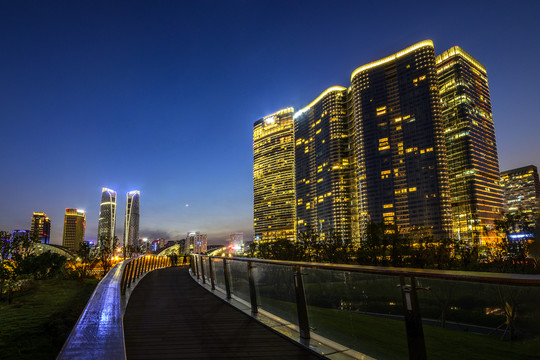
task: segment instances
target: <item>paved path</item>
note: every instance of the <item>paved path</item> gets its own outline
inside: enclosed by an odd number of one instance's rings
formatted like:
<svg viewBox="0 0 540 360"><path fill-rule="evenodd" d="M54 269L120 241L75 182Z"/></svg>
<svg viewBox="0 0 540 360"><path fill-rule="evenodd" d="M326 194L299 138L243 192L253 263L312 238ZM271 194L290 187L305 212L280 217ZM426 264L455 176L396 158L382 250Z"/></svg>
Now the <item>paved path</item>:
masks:
<svg viewBox="0 0 540 360"><path fill-rule="evenodd" d="M125 345L128 359L280 359L320 359L313 354L261 325L248 316L202 288L190 277L186 268L175 267L153 271L144 277L134 290L129 301L124 318Z"/></svg>

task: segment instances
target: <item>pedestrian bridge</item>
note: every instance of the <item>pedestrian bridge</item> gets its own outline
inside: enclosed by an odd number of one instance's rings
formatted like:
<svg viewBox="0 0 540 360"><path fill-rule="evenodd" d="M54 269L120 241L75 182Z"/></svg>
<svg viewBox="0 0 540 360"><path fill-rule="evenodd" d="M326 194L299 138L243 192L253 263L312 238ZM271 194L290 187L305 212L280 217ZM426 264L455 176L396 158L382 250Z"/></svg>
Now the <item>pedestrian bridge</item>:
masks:
<svg viewBox="0 0 540 360"><path fill-rule="evenodd" d="M540 276L446 271L291 262L241 258L227 258L192 255L190 269L186 266L171 267L167 257L148 256L127 260L116 265L99 284L57 359L277 359L314 359L319 358L342 359L436 359L475 358L498 359L537 357L540 352Z"/></svg>

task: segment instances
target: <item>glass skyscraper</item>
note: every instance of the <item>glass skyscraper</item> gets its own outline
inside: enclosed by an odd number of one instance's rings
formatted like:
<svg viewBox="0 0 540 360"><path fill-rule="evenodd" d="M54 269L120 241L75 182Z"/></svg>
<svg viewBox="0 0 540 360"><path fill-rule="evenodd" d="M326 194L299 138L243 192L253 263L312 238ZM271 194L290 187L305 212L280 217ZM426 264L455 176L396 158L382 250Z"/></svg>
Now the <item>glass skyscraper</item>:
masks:
<svg viewBox="0 0 540 360"><path fill-rule="evenodd" d="M538 231L538 222L540 218L540 182L537 167L533 165L505 171L501 173L501 184L503 189L504 199L504 214L515 215L519 214L523 217L522 221L529 231L529 234L516 234L515 239L522 235L526 236ZM523 229L515 229L518 232Z"/></svg>
<svg viewBox="0 0 540 360"><path fill-rule="evenodd" d="M117 195L115 191L104 187L102 189L100 209L98 227L98 242L105 238L110 245L115 236L116 218L116 210L117 204L116 199Z"/></svg>
<svg viewBox="0 0 540 360"><path fill-rule="evenodd" d="M407 232L416 229L439 238L449 236L451 225L447 166L435 62L435 53L432 41L423 41L385 58L360 67L352 73L351 79L349 115L351 119L350 143L355 152L358 210L361 218L390 225L396 225L400 231Z"/></svg>
<svg viewBox="0 0 540 360"><path fill-rule="evenodd" d="M365 235L365 225L370 221L396 227L402 233L414 232L439 239L452 237L470 243L486 243L495 238L494 221L500 218L501 192L498 177L498 160L486 71L482 65L459 47L453 47L436 58L432 41L425 40L384 58L359 67L352 73L350 87L333 86L325 91L307 106L294 114L294 137L290 136L293 126L289 113L286 128L277 128L277 112L256 122L254 128L255 233L261 236L285 218L271 212L293 216L297 232L311 230L323 235L331 231L342 239L362 240ZM277 204L271 200L277 193L278 183L282 193L291 195ZM295 213L283 204L293 201L295 192ZM290 160L290 150L288 143L294 141L294 159ZM287 222L286 229L292 231L291 222ZM293 166L294 176L287 172Z"/></svg>
<svg viewBox="0 0 540 360"><path fill-rule="evenodd" d="M79 251L80 245L84 240L86 221L86 215L84 210L74 209L70 209L66 208L65 213L63 236L63 240L62 244L63 246L75 251Z"/></svg>
<svg viewBox="0 0 540 360"><path fill-rule="evenodd" d="M49 217L44 213L40 213L34 212L32 219L30 235L33 241L38 241L44 244L49 244L50 240L51 222Z"/></svg>
<svg viewBox="0 0 540 360"><path fill-rule="evenodd" d="M348 127L346 106L347 89L340 86L335 86L328 89L307 106L295 114L295 153L296 175L296 212L297 228L298 232L314 231L323 237L332 232L338 239L351 239L354 220L352 208L351 189L352 182L351 171L353 165L350 161L350 149L348 142Z"/></svg>
<svg viewBox="0 0 540 360"><path fill-rule="evenodd" d="M286 108L264 117L254 123L253 134L253 148L254 166L253 170L254 192L254 226L255 240L260 241L274 240L283 238L290 239L295 239L295 173L294 150L293 108Z"/></svg>
<svg viewBox="0 0 540 360"><path fill-rule="evenodd" d="M445 141L447 150L453 231L454 239L477 244L485 244L496 239L493 222L501 218L502 202L501 188L499 182L499 165L486 68L460 47L455 46L436 57L439 90L441 99Z"/></svg>
<svg viewBox="0 0 540 360"><path fill-rule="evenodd" d="M140 192L135 190L127 193L125 216L124 231L124 245L137 245L139 241L139 220Z"/></svg>

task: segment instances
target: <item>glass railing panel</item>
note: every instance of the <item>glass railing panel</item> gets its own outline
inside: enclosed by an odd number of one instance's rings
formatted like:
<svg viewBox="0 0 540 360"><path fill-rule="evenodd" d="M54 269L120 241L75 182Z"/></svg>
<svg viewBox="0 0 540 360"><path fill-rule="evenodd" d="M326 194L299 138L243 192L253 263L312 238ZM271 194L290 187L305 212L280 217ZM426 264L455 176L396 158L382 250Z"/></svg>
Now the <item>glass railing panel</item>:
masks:
<svg viewBox="0 0 540 360"><path fill-rule="evenodd" d="M227 265L228 263L231 282L230 281L231 289L231 294L249 303L250 301L249 289L248 272L248 263L244 261L227 260Z"/></svg>
<svg viewBox="0 0 540 360"><path fill-rule="evenodd" d="M216 288L221 290L224 292L226 291L224 274L223 263L223 259L219 258L213 258L212 261L212 266L214 271L215 285Z"/></svg>
<svg viewBox="0 0 540 360"><path fill-rule="evenodd" d="M254 277L257 296L257 302L259 307L293 324L298 325L298 321L296 303L296 296L294 284L294 277L293 268L289 266L260 263L254 263L253 273Z"/></svg>
<svg viewBox="0 0 540 360"><path fill-rule="evenodd" d="M204 268L205 281L208 283L210 283L210 272L209 261L210 259L205 257L201 257Z"/></svg>
<svg viewBox="0 0 540 360"><path fill-rule="evenodd" d="M417 278L419 306L422 319L428 358L447 359L465 358L484 359L505 359L532 358L540 353L540 309L537 302L540 297L540 288L532 286L517 286L426 278Z"/></svg>
<svg viewBox="0 0 540 360"><path fill-rule="evenodd" d="M313 332L369 356L379 359L408 359L408 352L401 293L399 285L401 280L396 276L305 268L302 271L307 304L310 327Z"/></svg>

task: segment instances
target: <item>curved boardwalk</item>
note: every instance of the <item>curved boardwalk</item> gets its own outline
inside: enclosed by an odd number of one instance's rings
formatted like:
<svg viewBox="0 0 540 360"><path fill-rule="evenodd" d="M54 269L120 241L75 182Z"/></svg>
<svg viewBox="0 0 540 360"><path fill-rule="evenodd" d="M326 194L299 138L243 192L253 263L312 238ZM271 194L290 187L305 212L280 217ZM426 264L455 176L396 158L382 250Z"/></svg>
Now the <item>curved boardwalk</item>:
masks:
<svg viewBox="0 0 540 360"><path fill-rule="evenodd" d="M251 318L210 293L192 280L186 268L175 267L153 271L144 277L134 290L130 298L124 317L125 344L128 359L283 359L320 359L313 354L261 325Z"/></svg>

